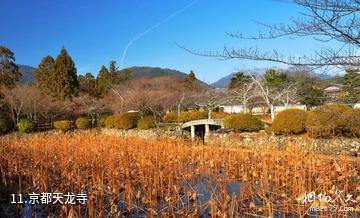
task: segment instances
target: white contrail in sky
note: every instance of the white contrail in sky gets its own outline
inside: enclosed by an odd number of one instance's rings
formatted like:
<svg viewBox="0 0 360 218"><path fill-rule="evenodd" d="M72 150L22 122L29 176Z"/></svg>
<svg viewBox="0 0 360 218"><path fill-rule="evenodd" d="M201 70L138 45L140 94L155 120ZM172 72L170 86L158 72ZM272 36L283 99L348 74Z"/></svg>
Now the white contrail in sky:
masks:
<svg viewBox="0 0 360 218"><path fill-rule="evenodd" d="M128 50L132 44L141 38L148 33L157 28L163 24L167 22L173 18L186 10L194 5L198 0L194 0L196 1L193 1L189 4L182 8L174 12L164 19L160 21L154 25L150 27L149 28L133 37L127 44L122 54L121 60L120 63L120 67L123 67L124 60L128 51Z"/></svg>

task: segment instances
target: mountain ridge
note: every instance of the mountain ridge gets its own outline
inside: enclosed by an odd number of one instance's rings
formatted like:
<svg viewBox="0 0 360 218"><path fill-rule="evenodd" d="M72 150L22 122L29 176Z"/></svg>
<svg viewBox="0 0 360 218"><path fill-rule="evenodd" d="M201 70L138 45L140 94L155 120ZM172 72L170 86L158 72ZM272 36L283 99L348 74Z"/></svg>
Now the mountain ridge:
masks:
<svg viewBox="0 0 360 218"><path fill-rule="evenodd" d="M210 84L212 87L219 88L226 88L230 84L231 78L237 73L235 72L221 78L215 82ZM315 76L321 79L322 80L331 80L337 77L337 75L332 75L324 73L311 73ZM249 70L248 69L242 70L237 71L239 72L250 73L260 74L264 74L269 68L255 68L257 69ZM270 68L273 69L278 69L283 70L285 69L275 68Z"/></svg>
<svg viewBox="0 0 360 218"><path fill-rule="evenodd" d="M189 74L187 74L178 70L167 68L154 67L144 66L134 66L132 67L131 67L120 70L120 72L127 69L131 70L131 77L135 79L145 78L146 79L152 79L158 77L171 76L179 79L183 78ZM29 84L33 82L34 80L34 75L36 68L31 66L27 65L18 64L19 70L22 75L20 79L20 83L25 84ZM206 84L206 83L198 79L201 83Z"/></svg>

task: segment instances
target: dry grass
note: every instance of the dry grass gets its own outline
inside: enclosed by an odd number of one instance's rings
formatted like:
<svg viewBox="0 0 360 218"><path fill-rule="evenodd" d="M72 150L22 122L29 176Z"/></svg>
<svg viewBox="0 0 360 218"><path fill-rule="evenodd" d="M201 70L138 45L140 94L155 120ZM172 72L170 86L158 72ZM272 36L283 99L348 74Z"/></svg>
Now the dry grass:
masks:
<svg viewBox="0 0 360 218"><path fill-rule="evenodd" d="M86 205L66 206L57 205L44 207L48 215L65 217L72 216L92 217L117 216L158 216L166 217L176 215L192 216L207 215L214 217L271 216L275 214L303 216L309 213L308 209L311 205L303 205L300 199L306 191L324 192L328 193L337 189L359 196L360 190L359 159L342 156L330 156L308 153L292 145L286 150L277 150L270 146L258 150L228 149L212 146L190 145L184 142L164 139L156 140L147 140L135 138L122 138L84 133L69 135L64 134L36 135L13 140L1 139L0 150L0 180L3 194L18 193L65 192L70 191L76 193L87 192L89 199ZM346 204L358 209L358 203ZM338 212L334 215L345 215L345 213Z"/></svg>

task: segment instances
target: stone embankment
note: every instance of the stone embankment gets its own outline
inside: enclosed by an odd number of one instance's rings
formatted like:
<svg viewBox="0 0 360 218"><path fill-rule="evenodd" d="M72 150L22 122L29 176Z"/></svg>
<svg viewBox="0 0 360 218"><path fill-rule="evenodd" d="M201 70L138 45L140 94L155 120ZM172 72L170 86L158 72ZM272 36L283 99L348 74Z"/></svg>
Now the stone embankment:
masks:
<svg viewBox="0 0 360 218"><path fill-rule="evenodd" d="M342 137L330 139L316 139L310 138L305 135L299 136L279 136L269 135L264 132L256 133L237 133L232 132L219 134L214 133L210 135L208 143L219 146L234 147L245 147L250 148L255 146L258 147L267 146L271 145L281 149L284 149L290 145L300 146L302 148L321 153L332 154L344 154L359 157L360 155L360 138L348 138Z"/></svg>

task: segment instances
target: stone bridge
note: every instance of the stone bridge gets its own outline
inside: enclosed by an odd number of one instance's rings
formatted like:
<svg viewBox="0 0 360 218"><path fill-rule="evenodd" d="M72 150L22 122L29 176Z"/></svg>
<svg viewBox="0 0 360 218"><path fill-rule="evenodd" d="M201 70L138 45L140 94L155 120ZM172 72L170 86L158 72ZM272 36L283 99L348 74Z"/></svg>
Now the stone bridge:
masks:
<svg viewBox="0 0 360 218"><path fill-rule="evenodd" d="M196 133L196 128L199 128L201 133L200 134L200 135L204 140L205 143L207 140L207 138L211 129L216 129L223 128L224 126L224 119L203 119L201 120L195 120L184 123L181 126L182 129L186 129L190 128L191 134L191 138L194 139L195 139Z"/></svg>

